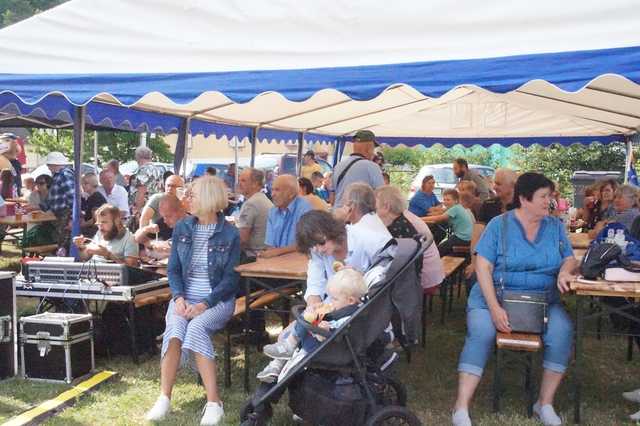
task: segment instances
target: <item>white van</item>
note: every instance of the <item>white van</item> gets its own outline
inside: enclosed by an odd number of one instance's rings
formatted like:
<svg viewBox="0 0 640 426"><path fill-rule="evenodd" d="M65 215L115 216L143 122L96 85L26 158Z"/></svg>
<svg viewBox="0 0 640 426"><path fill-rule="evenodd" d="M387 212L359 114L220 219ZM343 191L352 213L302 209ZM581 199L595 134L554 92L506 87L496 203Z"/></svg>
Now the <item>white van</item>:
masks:
<svg viewBox="0 0 640 426"><path fill-rule="evenodd" d="M421 190L422 181L425 176L432 175L434 176L435 182L434 194L440 199L442 198L442 192L447 189L454 188L458 182L458 178L454 175L451 162L444 164L435 164L423 166L411 183L408 199L411 199L415 194L415 192ZM484 177L493 177L495 170L492 168L487 166L470 164L469 169L474 170Z"/></svg>

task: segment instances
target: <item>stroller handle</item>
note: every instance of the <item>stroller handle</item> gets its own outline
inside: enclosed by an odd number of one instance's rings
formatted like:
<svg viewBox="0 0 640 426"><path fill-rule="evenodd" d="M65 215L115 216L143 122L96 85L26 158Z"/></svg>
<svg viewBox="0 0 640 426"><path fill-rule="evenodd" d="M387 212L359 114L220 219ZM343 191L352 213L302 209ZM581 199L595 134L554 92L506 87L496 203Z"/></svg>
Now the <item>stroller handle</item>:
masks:
<svg viewBox="0 0 640 426"><path fill-rule="evenodd" d="M326 338L330 336L331 332L319 327L315 326L304 319L303 312L307 307L303 305L295 305L290 309L293 315L297 322L301 324L306 329L311 333L320 335Z"/></svg>

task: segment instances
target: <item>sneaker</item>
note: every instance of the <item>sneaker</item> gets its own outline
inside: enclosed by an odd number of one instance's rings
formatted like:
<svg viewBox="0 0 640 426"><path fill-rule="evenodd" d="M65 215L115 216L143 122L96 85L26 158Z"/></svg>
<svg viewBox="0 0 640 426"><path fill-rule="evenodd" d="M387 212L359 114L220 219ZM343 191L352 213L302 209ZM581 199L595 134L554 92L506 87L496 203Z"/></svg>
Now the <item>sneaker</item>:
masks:
<svg viewBox="0 0 640 426"><path fill-rule="evenodd" d="M540 420L545 426L561 426L562 422L561 418L557 415L552 405L548 404L541 406L536 402L533 407L533 412Z"/></svg>
<svg viewBox="0 0 640 426"><path fill-rule="evenodd" d="M631 402L640 403L640 389L637 389L632 391L623 393L623 398Z"/></svg>
<svg viewBox="0 0 640 426"><path fill-rule="evenodd" d="M472 426L472 425L468 410L464 409L460 409L455 411L454 411L452 415L452 425L455 426Z"/></svg>
<svg viewBox="0 0 640 426"><path fill-rule="evenodd" d="M296 365L297 365L307 356L307 351L301 348L297 348L290 360L287 361L281 371L278 377L278 382L282 381Z"/></svg>
<svg viewBox="0 0 640 426"><path fill-rule="evenodd" d="M276 343L265 345L263 349L264 354L271 358L276 359L280 359L287 360L291 358L296 348L294 347L290 347L287 343L283 342L276 342Z"/></svg>
<svg viewBox="0 0 640 426"><path fill-rule="evenodd" d="M223 405L221 401L219 402L207 402L202 411L202 418L200 424L202 426L214 426L218 424L221 420L224 415Z"/></svg>
<svg viewBox="0 0 640 426"><path fill-rule="evenodd" d="M281 371L285 364L285 360L274 359L261 371L257 375L258 380L264 383L275 383Z"/></svg>
<svg viewBox="0 0 640 426"><path fill-rule="evenodd" d="M640 411L639 411L635 413L634 413L629 416L631 420L636 421L640 421Z"/></svg>
<svg viewBox="0 0 640 426"><path fill-rule="evenodd" d="M146 416L146 420L154 422L163 420L170 411L170 406L171 402L169 398L164 395L160 395L156 401L151 409L147 412Z"/></svg>

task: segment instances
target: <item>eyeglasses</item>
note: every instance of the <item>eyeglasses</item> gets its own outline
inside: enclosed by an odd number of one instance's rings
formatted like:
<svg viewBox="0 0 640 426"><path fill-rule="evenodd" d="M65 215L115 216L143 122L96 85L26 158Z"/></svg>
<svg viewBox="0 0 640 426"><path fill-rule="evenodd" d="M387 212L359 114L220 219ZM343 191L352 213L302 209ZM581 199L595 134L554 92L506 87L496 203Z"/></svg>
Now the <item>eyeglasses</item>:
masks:
<svg viewBox="0 0 640 426"><path fill-rule="evenodd" d="M40 181L38 181L34 184L39 185L46 185L46 182Z"/></svg>

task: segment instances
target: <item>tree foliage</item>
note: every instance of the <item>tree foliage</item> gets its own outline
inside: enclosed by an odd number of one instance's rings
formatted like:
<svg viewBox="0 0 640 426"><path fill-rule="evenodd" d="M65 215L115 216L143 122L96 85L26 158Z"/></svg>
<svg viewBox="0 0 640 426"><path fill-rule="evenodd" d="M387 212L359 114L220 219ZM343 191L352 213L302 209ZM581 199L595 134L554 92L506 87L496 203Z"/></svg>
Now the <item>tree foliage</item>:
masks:
<svg viewBox="0 0 640 426"><path fill-rule="evenodd" d="M0 29L28 18L36 14L63 3L68 0L0 0L0 18L1 16Z"/></svg>
<svg viewBox="0 0 640 426"><path fill-rule="evenodd" d="M514 163L521 171L536 171L544 174L551 179L559 183L561 192L567 196L574 192L570 181L573 172L581 170L594 171L624 171L625 166L626 148L623 143L615 143L604 145L596 144L587 145L572 145L567 147L556 144L547 147L533 146L528 148L512 147Z"/></svg>
<svg viewBox="0 0 640 426"><path fill-rule="evenodd" d="M136 132L98 132L98 162L103 163L111 159L117 159L122 162L133 160L135 150L139 145L139 136ZM68 158L72 158L73 152L73 136L70 130L61 130L57 132L49 130L33 130L30 139L30 144L38 155L45 156L52 151L59 151L65 154ZM154 152L154 161L167 162L173 162L173 155L163 138L158 136L147 137L147 146ZM93 150L94 132L86 132L83 149L82 162L93 162Z"/></svg>

